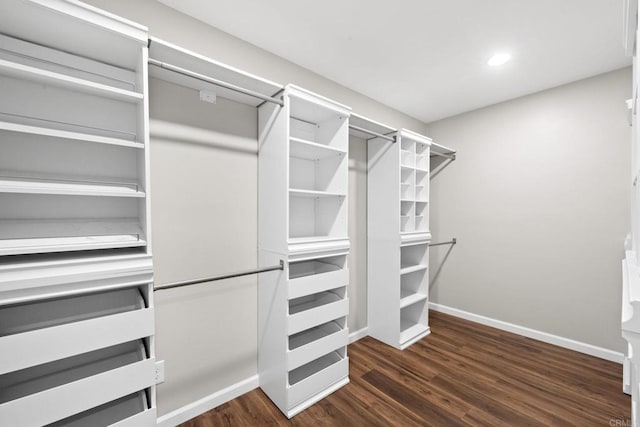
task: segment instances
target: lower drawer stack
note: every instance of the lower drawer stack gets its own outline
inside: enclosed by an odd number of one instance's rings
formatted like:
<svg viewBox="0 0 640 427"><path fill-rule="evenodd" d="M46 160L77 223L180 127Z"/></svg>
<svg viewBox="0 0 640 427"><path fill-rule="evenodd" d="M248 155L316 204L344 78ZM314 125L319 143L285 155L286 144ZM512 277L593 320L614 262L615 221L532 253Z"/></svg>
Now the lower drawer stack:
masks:
<svg viewBox="0 0 640 427"><path fill-rule="evenodd" d="M156 424L155 401L155 356L153 352L154 319L151 262L146 256L138 256L62 261L0 266L1 281L0 286L0 418L4 425L34 426L49 425L84 425L149 426Z"/></svg>
<svg viewBox="0 0 640 427"><path fill-rule="evenodd" d="M281 292L280 299L272 299L270 306L260 307L261 332L259 355L260 385L279 408L290 418L337 389L348 382L348 359L347 355L348 333L346 317L348 313L348 301L346 293L349 272L346 263L346 254L293 261L283 273L261 278L260 292ZM272 326L278 323L282 326L279 330ZM265 326L271 323L271 329Z"/></svg>

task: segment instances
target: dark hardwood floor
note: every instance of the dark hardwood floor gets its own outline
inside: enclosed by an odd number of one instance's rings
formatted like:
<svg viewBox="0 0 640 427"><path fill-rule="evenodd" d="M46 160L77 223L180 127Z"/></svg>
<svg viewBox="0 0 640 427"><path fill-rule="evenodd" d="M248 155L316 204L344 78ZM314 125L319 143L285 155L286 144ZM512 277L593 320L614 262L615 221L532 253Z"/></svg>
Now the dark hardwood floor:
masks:
<svg viewBox="0 0 640 427"><path fill-rule="evenodd" d="M259 388L183 424L188 427L288 425L301 426L323 425L328 426L530 426L610 426L630 425L630 398L621 391L622 369L621 365L439 313L430 312L432 334L404 351L396 350L369 337L360 340L348 347L351 383L289 420L285 418Z"/></svg>

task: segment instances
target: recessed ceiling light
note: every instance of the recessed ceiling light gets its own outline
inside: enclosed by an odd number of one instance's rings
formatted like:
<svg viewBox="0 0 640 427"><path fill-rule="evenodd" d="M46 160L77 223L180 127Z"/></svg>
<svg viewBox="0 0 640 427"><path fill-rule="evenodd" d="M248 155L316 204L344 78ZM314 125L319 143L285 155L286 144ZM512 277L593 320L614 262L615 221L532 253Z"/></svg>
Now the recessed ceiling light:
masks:
<svg viewBox="0 0 640 427"><path fill-rule="evenodd" d="M503 65L510 60L511 56L510 54L506 53L496 53L489 59L487 63L489 66L496 67Z"/></svg>

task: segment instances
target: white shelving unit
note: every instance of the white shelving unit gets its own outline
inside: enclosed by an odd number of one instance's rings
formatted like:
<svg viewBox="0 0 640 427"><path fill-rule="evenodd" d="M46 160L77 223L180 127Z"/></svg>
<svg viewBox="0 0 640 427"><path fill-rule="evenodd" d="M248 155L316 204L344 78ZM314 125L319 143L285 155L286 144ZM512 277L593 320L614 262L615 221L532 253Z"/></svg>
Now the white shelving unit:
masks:
<svg viewBox="0 0 640 427"><path fill-rule="evenodd" d="M146 80L147 76L146 29L77 2L65 1L46 2L9 0L0 5L3 33L0 37L0 133L2 155L0 159L0 254L7 255L96 249L146 246L148 242L148 173ZM123 47L117 53L111 44Z"/></svg>
<svg viewBox="0 0 640 427"><path fill-rule="evenodd" d="M368 143L368 335L397 348L403 349L429 334L428 317L428 269L430 233L429 224L429 188L431 139L404 129L395 133L395 143L381 138L369 138ZM360 118L359 127L366 127L382 134L389 134L390 128L385 129L382 125Z"/></svg>
<svg viewBox="0 0 640 427"><path fill-rule="evenodd" d="M0 3L0 166L0 416L1 424L26 426L57 425L156 425L153 274L149 237L147 54L147 29L74 0L7 0Z"/></svg>
<svg viewBox="0 0 640 427"><path fill-rule="evenodd" d="M637 111L638 103L638 85L640 81L640 67L638 67L638 44L637 40L638 24L638 0L629 0L624 2L624 11L625 35L624 39L625 49L628 55L633 57L633 85L631 94L632 98L627 101L632 129L631 154L631 175L629 179L630 198L631 204L630 214L631 222L630 233L624 244L625 255L622 264L621 336L626 340L627 344L623 365L623 381L622 388L624 392L631 395L631 412L632 426L640 426L640 285L640 137Z"/></svg>
<svg viewBox="0 0 640 427"><path fill-rule="evenodd" d="M259 282L259 362L260 386L286 416L293 416L348 382L348 358L346 352L348 333L346 322L348 307L346 288L348 281L347 255L349 250L347 226L348 152L348 130L349 108L290 84L283 91L284 106L264 103L259 109L259 260L262 267L286 258L288 265L281 274L261 275Z"/></svg>

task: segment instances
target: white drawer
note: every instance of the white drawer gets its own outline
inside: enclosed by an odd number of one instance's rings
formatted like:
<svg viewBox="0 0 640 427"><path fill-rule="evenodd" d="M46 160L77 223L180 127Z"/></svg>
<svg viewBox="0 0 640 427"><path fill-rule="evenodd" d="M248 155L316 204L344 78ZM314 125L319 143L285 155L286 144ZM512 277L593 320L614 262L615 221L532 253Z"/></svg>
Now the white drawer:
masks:
<svg viewBox="0 0 640 427"><path fill-rule="evenodd" d="M314 274L296 278L289 279L288 284L288 298L290 299L297 298L308 295L344 286L347 286L349 278L349 270L345 268L339 270L321 273L314 273Z"/></svg>
<svg viewBox="0 0 640 427"><path fill-rule="evenodd" d="M290 313L287 320L287 334L292 335L305 330L347 315L348 311L348 299L340 296L332 292L323 292L321 293L309 296L299 304L293 307L290 306Z"/></svg>
<svg viewBox="0 0 640 427"><path fill-rule="evenodd" d="M321 358L292 372L289 373L289 382L297 381L288 386L288 403L290 409L312 398L342 380L348 378L348 357L343 357L337 352L333 352ZM303 377L302 379L296 378L292 378L292 375L296 377Z"/></svg>
<svg viewBox="0 0 640 427"><path fill-rule="evenodd" d="M48 427L75 427L98 426L125 427L149 427L157 425L155 408L149 409L149 403L147 397L146 391L143 390L97 407L84 412L56 422Z"/></svg>
<svg viewBox="0 0 640 427"><path fill-rule="evenodd" d="M291 371L324 355L348 345L348 330L344 326L344 320L342 325L336 321L332 321L304 331L289 337L289 349L287 355L287 369Z"/></svg>
<svg viewBox="0 0 640 427"><path fill-rule="evenodd" d="M34 302L0 308L0 375L107 347L147 337L154 334L154 309L145 307L145 303L137 288L131 288L122 290Z"/></svg>
<svg viewBox="0 0 640 427"><path fill-rule="evenodd" d="M144 347L138 342L131 342L67 359L0 376L3 386L0 396L0 418L8 425L18 425L22 427L46 425L72 416L155 385L155 360L151 358L146 359Z"/></svg>

